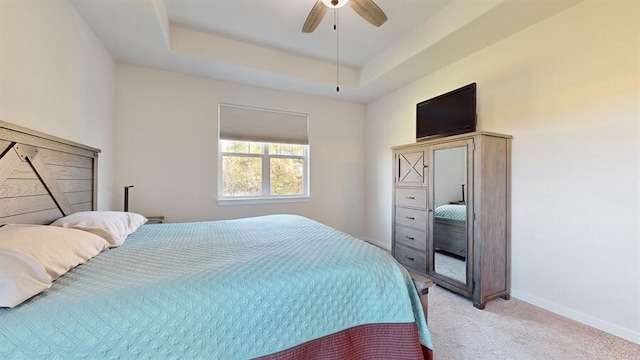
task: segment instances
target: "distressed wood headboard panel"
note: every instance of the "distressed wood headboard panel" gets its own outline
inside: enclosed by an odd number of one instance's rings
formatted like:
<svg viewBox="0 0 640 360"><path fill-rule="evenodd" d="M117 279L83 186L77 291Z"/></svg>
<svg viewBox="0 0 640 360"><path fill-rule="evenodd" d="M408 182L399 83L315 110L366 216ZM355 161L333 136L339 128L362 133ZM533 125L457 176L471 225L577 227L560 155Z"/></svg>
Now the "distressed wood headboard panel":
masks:
<svg viewBox="0 0 640 360"><path fill-rule="evenodd" d="M100 150L8 123L0 120L0 224L13 223L48 224L61 217L77 211L96 210L97 204L97 161Z"/></svg>

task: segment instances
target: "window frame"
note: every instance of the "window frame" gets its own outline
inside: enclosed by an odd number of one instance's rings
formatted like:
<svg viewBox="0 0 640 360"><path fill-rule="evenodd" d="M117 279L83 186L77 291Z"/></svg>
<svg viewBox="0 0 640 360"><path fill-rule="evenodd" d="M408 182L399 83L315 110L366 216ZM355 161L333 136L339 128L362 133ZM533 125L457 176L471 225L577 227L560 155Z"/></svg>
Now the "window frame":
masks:
<svg viewBox="0 0 640 360"><path fill-rule="evenodd" d="M262 148L262 153L247 153L223 152L223 141L237 141L218 138L218 187L217 200L219 205L256 204L286 202L296 202L307 201L311 199L310 188L310 155L310 145L300 145L303 147L303 155L293 155L271 154L269 150L269 144L280 144L282 143L254 141L236 140L239 142L248 142L261 144ZM222 194L223 186L223 164L225 156L238 157L253 157L262 159L261 180L262 194L257 196L225 196ZM303 194L283 195L275 195L271 194L271 158L294 159L303 161L303 172L302 176L303 188ZM301 144L282 144L285 145L299 145Z"/></svg>

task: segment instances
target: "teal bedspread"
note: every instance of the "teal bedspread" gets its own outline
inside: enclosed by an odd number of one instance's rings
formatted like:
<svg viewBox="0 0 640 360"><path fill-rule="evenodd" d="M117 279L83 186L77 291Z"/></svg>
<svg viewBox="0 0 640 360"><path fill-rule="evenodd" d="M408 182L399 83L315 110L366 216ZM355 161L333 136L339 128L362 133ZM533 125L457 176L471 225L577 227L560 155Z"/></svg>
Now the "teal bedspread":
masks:
<svg viewBox="0 0 640 360"><path fill-rule="evenodd" d="M453 220L464 221L466 220L466 205L461 205L453 204L451 205L443 205L436 207L435 214L435 218L441 218Z"/></svg>
<svg viewBox="0 0 640 360"><path fill-rule="evenodd" d="M431 340L414 286L407 272L386 252L339 231L303 217L288 215L275 215L255 218L224 221L141 226L120 248L108 250L56 280L52 288L13 309L0 308L0 358L173 358L244 359L272 353L361 324L417 322L421 343L431 349Z"/></svg>

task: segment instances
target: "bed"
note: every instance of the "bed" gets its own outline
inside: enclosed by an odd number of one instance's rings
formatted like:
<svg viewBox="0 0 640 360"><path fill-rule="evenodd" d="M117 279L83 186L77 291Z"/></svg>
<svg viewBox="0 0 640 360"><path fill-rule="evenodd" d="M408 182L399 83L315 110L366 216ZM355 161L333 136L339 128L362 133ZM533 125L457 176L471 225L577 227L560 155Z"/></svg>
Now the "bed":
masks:
<svg viewBox="0 0 640 360"><path fill-rule="evenodd" d="M388 253L339 231L309 219L293 215L272 215L254 218L220 221L139 226L119 247L107 249L53 281L51 287L12 308L0 308L0 358L111 358L115 357L239 359L252 358L276 359L355 358L432 358L431 341L419 297L410 276ZM0 121L0 224L13 223L48 224L57 219L96 209L96 175L98 150Z"/></svg>
<svg viewBox="0 0 640 360"><path fill-rule="evenodd" d="M436 207L434 215L434 249L455 255L463 259L466 258L467 237L466 220L466 205L462 204L447 204Z"/></svg>

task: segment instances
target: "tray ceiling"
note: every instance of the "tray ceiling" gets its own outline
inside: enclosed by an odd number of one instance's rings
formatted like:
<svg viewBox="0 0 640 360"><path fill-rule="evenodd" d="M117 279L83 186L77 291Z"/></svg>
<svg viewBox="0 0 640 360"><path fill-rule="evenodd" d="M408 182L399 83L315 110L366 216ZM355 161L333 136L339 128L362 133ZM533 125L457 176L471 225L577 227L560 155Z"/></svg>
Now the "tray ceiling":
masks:
<svg viewBox="0 0 640 360"><path fill-rule="evenodd" d="M373 27L347 6L339 10L340 42L340 92L336 94L336 34L333 29L333 14L331 9L313 33L303 34L300 29L316 0L154 0L98 1L70 0L117 61L274 89L361 102L368 102L445 66L571 6L581 0L537 0L533 1L497 0L375 0L390 19L379 28Z"/></svg>

